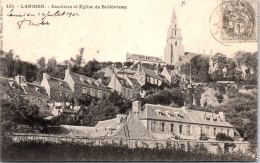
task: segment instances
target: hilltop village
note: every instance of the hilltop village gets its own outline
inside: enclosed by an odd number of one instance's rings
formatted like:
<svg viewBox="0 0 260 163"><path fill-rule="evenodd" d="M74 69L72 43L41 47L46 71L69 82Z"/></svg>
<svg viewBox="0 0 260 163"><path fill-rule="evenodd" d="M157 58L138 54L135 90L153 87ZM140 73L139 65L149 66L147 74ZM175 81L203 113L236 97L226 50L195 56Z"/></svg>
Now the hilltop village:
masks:
<svg viewBox="0 0 260 163"><path fill-rule="evenodd" d="M90 61L84 65L82 56L85 49L80 49L80 53L76 57L58 64L55 59L49 59L46 64L45 58L38 59L37 65L21 61L13 55L12 51L1 53L1 76L0 81L2 98L11 99L15 104L15 97L19 95L23 98L27 108L32 108L33 112L26 108L20 113L27 116L26 120L16 120L20 126L13 127L16 132L31 132L30 127L23 128L25 124L35 127L32 123L38 123L37 117L41 117L45 125L39 129L39 132L52 133L45 126L61 126L69 130L71 126L83 126L77 134L89 137L111 137L166 140L170 139L191 140L241 140L245 139L254 142L256 138L256 128L257 98L257 52L253 53L241 51L237 51L234 58L228 58L225 54L209 52L201 54L189 52L185 52L182 42L181 30L178 25L175 11L173 11L171 22L167 33L166 44L164 51L164 58L131 53L127 53L125 62L106 62L100 63L96 60ZM4 103L5 106L12 107L8 103Z"/></svg>

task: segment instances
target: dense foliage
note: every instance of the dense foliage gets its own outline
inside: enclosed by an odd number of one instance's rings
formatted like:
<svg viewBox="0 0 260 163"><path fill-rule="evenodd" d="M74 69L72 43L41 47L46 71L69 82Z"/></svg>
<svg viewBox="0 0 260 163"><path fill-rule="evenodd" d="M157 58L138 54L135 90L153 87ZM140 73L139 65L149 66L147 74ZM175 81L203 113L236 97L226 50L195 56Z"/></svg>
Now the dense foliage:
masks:
<svg viewBox="0 0 260 163"><path fill-rule="evenodd" d="M67 143L65 142L61 144L52 143L32 142L24 142L16 143L4 140L6 141L2 146L1 154L3 161L64 161L254 161L254 159L248 156L240 154L226 154L222 153L217 155L208 153L202 146L200 146L191 151L187 152L170 148L164 149L154 148L156 149L143 148L139 148L131 149L127 147L114 145L108 145L96 146L80 144L72 143Z"/></svg>
<svg viewBox="0 0 260 163"><path fill-rule="evenodd" d="M223 133L218 133L216 136L216 140L221 141L233 141L234 139L227 135Z"/></svg>
<svg viewBox="0 0 260 163"><path fill-rule="evenodd" d="M99 120L100 121L115 118L117 114L127 114L129 110L130 108L131 110L131 102L114 91L109 96L102 99L97 99L90 96L85 96L80 99L79 98L80 104L84 105L81 109L72 116L73 115L62 114L59 116L52 119L52 124L55 125L63 125L61 124L74 125L95 126Z"/></svg>
<svg viewBox="0 0 260 163"><path fill-rule="evenodd" d="M9 91L4 93L5 95L0 97L1 125L1 137L4 134L2 133L15 131L18 125L28 125L36 129L37 130L42 128L44 124L44 120L41 116L40 118L39 109L36 105L31 105L27 100L22 97L20 92L16 90L11 90Z"/></svg>

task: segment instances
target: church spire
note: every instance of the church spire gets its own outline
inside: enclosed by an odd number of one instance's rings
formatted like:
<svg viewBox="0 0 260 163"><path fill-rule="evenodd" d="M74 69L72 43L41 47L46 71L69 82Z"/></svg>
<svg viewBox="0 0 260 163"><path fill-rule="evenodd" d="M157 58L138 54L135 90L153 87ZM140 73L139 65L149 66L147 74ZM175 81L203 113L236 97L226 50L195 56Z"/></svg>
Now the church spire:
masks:
<svg viewBox="0 0 260 163"><path fill-rule="evenodd" d="M168 29L167 35L166 46L164 52L164 61L168 64L173 65L177 62L179 61L179 57L183 55L184 55L184 48L182 44L181 30L179 28L177 22L177 18L176 13L174 5L173 7L172 16L169 28Z"/></svg>
<svg viewBox="0 0 260 163"><path fill-rule="evenodd" d="M177 24L176 12L175 11L175 6L173 6L173 10L172 14L171 23L176 23Z"/></svg>

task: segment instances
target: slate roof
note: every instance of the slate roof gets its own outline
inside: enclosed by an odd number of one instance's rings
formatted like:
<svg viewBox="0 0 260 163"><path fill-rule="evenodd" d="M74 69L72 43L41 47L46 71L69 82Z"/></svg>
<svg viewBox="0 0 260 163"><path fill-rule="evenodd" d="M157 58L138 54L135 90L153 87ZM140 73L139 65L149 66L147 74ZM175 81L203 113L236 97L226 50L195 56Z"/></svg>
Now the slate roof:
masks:
<svg viewBox="0 0 260 163"><path fill-rule="evenodd" d="M217 115L213 113L200 111L194 110L189 110L189 115L192 119L195 122L200 124L211 125L218 126L233 127L232 125L225 121L215 122L217 121L210 121L206 120L208 121L203 120L203 114L204 114L208 115L213 114L213 116L217 116Z"/></svg>
<svg viewBox="0 0 260 163"><path fill-rule="evenodd" d="M1 91L8 91L6 90L21 88L15 80L10 78L7 78L0 76L0 87ZM13 83L13 89L10 84L10 83Z"/></svg>
<svg viewBox="0 0 260 163"><path fill-rule="evenodd" d="M147 119L162 120L173 121L180 122L191 123L193 122L189 116L183 112L183 110L179 108L175 108L159 105L146 104L145 107L144 111L142 113L144 114L141 114L140 119ZM175 115L169 117L166 115L166 111L167 111L173 115ZM158 111L160 111L162 114L162 116L159 116L157 112ZM177 111L181 116L182 117L177 117Z"/></svg>
<svg viewBox="0 0 260 163"><path fill-rule="evenodd" d="M159 74L158 74L153 70L143 67L142 66L140 74L144 74L152 77L160 80L164 80L165 77Z"/></svg>
<svg viewBox="0 0 260 163"><path fill-rule="evenodd" d="M113 118L115 119L103 120L105 121L99 121L95 127L92 134L90 135L93 137L99 137L112 136L114 132L120 128L123 124L124 123L118 123L117 118ZM112 135L111 133L111 128L113 131Z"/></svg>
<svg viewBox="0 0 260 163"><path fill-rule="evenodd" d="M73 93L68 83L65 81L64 80L49 76L47 79L51 89L54 89L60 91L64 91L68 92ZM63 85L63 87L60 86L60 83L64 84Z"/></svg>
<svg viewBox="0 0 260 163"><path fill-rule="evenodd" d="M141 86L138 81L138 80L134 78L128 77L128 78L133 84L134 85Z"/></svg>
<svg viewBox="0 0 260 163"><path fill-rule="evenodd" d="M124 69L122 68L116 73L121 74L128 74L132 75L135 74L135 71L130 69Z"/></svg>
<svg viewBox="0 0 260 163"><path fill-rule="evenodd" d="M122 87L129 88L131 89L131 85L129 84L127 80L119 77L117 77L118 80L122 86Z"/></svg>
<svg viewBox="0 0 260 163"><path fill-rule="evenodd" d="M140 116L140 119L144 119L163 120L177 122L189 123L196 124L210 125L214 126L233 127L232 125L225 121L219 121L221 122L205 120L203 118L204 114L207 116L211 115L215 116L219 116L217 114L208 112L199 111L187 109L187 110L185 113L183 108L175 108L166 106L158 105L146 104L145 107ZM173 115L174 116L166 116L167 112ZM182 116L177 118L176 113L178 113ZM157 112L161 112L162 114L160 117Z"/></svg>
<svg viewBox="0 0 260 163"><path fill-rule="evenodd" d="M85 76L70 72L72 78L76 84L89 87L101 90L108 91L108 90L105 85L96 80Z"/></svg>
<svg viewBox="0 0 260 163"><path fill-rule="evenodd" d="M158 57L150 56L143 55L137 54L129 54L126 59L132 59L144 61L156 62L160 63L164 63L164 61L162 61L162 59Z"/></svg>
<svg viewBox="0 0 260 163"><path fill-rule="evenodd" d="M26 82L27 83L22 84L22 87L25 93L25 94L44 98L49 98L49 97L45 88L45 87L39 85ZM38 88L38 92L37 90Z"/></svg>

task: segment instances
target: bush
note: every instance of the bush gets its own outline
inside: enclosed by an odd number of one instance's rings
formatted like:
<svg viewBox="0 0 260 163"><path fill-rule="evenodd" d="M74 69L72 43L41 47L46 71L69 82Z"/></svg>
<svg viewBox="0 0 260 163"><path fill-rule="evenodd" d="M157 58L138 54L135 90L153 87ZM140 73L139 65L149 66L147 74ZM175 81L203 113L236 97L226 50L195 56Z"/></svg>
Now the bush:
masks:
<svg viewBox="0 0 260 163"><path fill-rule="evenodd" d="M218 133L216 136L216 140L221 141L234 141L234 139L227 135L223 133Z"/></svg>
<svg viewBox="0 0 260 163"><path fill-rule="evenodd" d="M203 145L199 145L192 151L185 152L184 150L178 149L174 149L170 147L167 149L162 149L156 148L152 149L148 148L137 148L131 149L125 146L121 146L108 144L101 146L93 146L90 144L86 144L72 143L64 142L60 144L56 143L42 142L13 142L10 140L3 140L1 143L2 147L1 154L1 161L68 161L255 161L251 157L240 154L226 154L216 155L205 152L205 149Z"/></svg>

